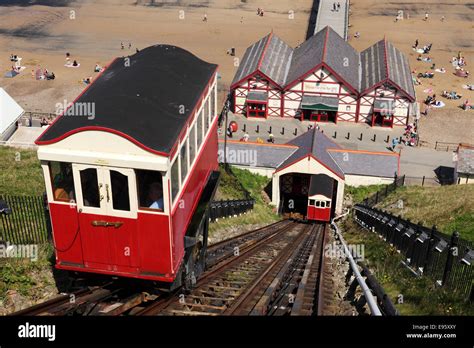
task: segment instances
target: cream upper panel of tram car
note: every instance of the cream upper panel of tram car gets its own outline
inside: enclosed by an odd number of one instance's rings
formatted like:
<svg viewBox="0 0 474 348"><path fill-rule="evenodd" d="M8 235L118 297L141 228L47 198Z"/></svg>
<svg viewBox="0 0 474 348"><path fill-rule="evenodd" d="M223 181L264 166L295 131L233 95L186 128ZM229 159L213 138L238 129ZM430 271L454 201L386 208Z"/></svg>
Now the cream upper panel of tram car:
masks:
<svg viewBox="0 0 474 348"><path fill-rule="evenodd" d="M56 161L73 163L88 164L107 166L151 170L166 172L169 167L169 158L149 152L141 148L130 141L118 135L112 133L101 131L82 131L74 134L56 143L48 145L41 145L38 149L38 158L43 161Z"/></svg>

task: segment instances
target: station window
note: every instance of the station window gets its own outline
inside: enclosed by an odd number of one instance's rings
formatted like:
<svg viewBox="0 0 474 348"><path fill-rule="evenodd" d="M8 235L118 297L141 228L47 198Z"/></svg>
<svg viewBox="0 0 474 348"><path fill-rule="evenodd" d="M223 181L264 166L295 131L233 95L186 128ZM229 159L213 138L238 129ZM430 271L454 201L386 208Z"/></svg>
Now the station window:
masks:
<svg viewBox="0 0 474 348"><path fill-rule="evenodd" d="M326 206L325 205L325 201L321 201L320 205L321 203L321 208L325 208Z"/></svg>
<svg viewBox="0 0 474 348"><path fill-rule="evenodd" d="M80 171L80 176L83 202L83 206L88 207L100 208L100 203L101 199L99 191L98 177L97 173L97 169L93 168L88 168Z"/></svg>
<svg viewBox="0 0 474 348"><path fill-rule="evenodd" d="M320 207L320 203L322 203L320 201L316 201L316 202L315 206L318 207Z"/></svg>
<svg viewBox="0 0 474 348"><path fill-rule="evenodd" d="M203 112L201 109L201 111L198 115L196 122L197 128L197 149L199 149L202 143L203 139L203 133L202 135L203 126L202 121L203 123Z"/></svg>
<svg viewBox="0 0 474 348"><path fill-rule="evenodd" d="M123 211L130 211L130 202L129 189L128 176L124 175L117 171L111 170L110 173L111 185L112 201L113 209Z"/></svg>
<svg viewBox="0 0 474 348"><path fill-rule="evenodd" d="M172 196L172 200L174 201L179 191L179 179L180 181L179 174L179 161L177 156L171 168L171 182Z"/></svg>
<svg viewBox="0 0 474 348"><path fill-rule="evenodd" d="M140 209L151 210L164 211L164 202L162 172L143 170L136 170L137 185L138 191L138 195L139 205Z"/></svg>
<svg viewBox="0 0 474 348"><path fill-rule="evenodd" d="M72 165L71 163L57 162L50 162L49 165L50 172L52 183L52 188L54 199L57 201L70 202L75 200L74 181L73 183Z"/></svg>
<svg viewBox="0 0 474 348"><path fill-rule="evenodd" d="M191 166L193 162L196 155L196 126L194 125L190 128L189 137L189 160L190 166Z"/></svg>
<svg viewBox="0 0 474 348"><path fill-rule="evenodd" d="M326 201L326 207L329 208L331 207L331 201Z"/></svg>
<svg viewBox="0 0 474 348"><path fill-rule="evenodd" d="M185 179L188 172L188 154L187 147L188 141L186 138L186 140L183 144L180 151L180 155L181 175L181 184L182 186L185 180Z"/></svg>
<svg viewBox="0 0 474 348"><path fill-rule="evenodd" d="M314 206L315 204L315 200L309 200L309 204L310 206Z"/></svg>

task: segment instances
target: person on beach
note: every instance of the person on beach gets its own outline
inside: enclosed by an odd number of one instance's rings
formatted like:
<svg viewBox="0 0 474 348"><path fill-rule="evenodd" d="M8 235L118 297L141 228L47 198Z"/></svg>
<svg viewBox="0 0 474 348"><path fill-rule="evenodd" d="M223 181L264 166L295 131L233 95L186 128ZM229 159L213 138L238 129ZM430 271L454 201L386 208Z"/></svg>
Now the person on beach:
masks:
<svg viewBox="0 0 474 348"><path fill-rule="evenodd" d="M419 40L417 39L416 38L414 48L417 49L419 44Z"/></svg>
<svg viewBox="0 0 474 348"><path fill-rule="evenodd" d="M204 14L203 21L203 22L207 22L207 18L208 20L207 15L208 14Z"/></svg>
<svg viewBox="0 0 474 348"><path fill-rule="evenodd" d="M425 12L425 16L424 21L428 21L429 15L429 13L427 12Z"/></svg>
<svg viewBox="0 0 474 348"><path fill-rule="evenodd" d="M121 43L121 49L123 50L124 49L124 45L122 41Z"/></svg>

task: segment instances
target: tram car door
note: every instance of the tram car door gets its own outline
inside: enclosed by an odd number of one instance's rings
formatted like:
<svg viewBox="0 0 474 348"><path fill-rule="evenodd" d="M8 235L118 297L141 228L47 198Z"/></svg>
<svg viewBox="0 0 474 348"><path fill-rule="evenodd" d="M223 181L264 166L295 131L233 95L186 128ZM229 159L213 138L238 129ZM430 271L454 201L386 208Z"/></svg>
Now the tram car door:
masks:
<svg viewBox="0 0 474 348"><path fill-rule="evenodd" d="M334 190L334 180L326 175L320 174L320 175L311 175L310 185L308 195L307 218L308 220L329 222L331 218L333 190Z"/></svg>

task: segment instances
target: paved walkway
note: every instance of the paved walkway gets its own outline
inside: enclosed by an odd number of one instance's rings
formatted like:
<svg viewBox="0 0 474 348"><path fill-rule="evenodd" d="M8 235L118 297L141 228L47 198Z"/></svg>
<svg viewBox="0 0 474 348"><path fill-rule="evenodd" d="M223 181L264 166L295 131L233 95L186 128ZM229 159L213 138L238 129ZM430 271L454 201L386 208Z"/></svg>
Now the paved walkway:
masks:
<svg viewBox="0 0 474 348"><path fill-rule="evenodd" d="M320 0L320 4L317 17L315 29L315 33L321 30L327 26L331 26L340 36L347 40L347 22L346 22L348 7L348 0L337 1L327 0ZM340 3L340 8L338 11L334 11L333 7L335 3Z"/></svg>
<svg viewBox="0 0 474 348"><path fill-rule="evenodd" d="M393 137L399 138L404 132L404 127L389 128L371 127L365 124L343 123L338 124L326 123L319 123L320 129L335 142L345 148L349 149L388 152ZM308 130L308 125L315 122L287 119L283 120L275 117L270 117L266 120L253 118L248 119L241 115L236 115L229 113L229 122L236 121L239 128L233 136L233 140L239 140L244 134L244 126L249 136L249 141L256 141L258 137L267 142L271 126L276 144L283 144L294 138L295 134L300 135ZM437 151L432 149L399 145L396 150L398 153L401 149L400 174L420 178L424 176L434 178L441 169L443 172L450 171L454 168L452 152ZM389 136L389 143L385 142ZM257 134L257 125L260 130Z"/></svg>

